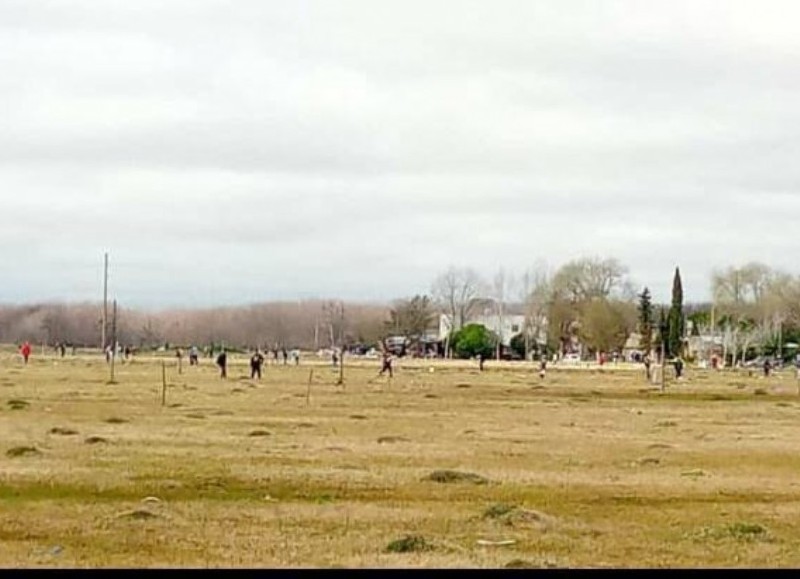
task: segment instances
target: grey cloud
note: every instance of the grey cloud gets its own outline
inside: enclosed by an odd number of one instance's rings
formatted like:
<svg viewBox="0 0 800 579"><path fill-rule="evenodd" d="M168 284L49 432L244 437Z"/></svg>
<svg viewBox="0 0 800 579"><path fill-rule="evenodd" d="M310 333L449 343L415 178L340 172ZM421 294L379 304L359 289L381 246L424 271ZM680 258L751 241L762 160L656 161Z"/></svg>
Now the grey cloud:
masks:
<svg viewBox="0 0 800 579"><path fill-rule="evenodd" d="M712 267L756 259L794 270L786 239L800 206L796 158L800 142L795 98L800 47L793 26L800 9L790 2L674 2L658 5L612 1L494 2L466 1L226 3L221 1L57 2L11 0L0 5L0 105L7 113L0 128L0 276L0 299L95 298L101 252L111 250L118 289L127 301L148 304L214 303L340 294L352 298L385 299L427 290L433 276L452 263L471 265L488 275L501 264L519 270L543 257L553 266L586 254L615 256L629 267L637 285L650 285L658 299L667 299L673 267L681 265L688 297L704 299ZM21 242L30 252L24 261L16 248Z"/></svg>

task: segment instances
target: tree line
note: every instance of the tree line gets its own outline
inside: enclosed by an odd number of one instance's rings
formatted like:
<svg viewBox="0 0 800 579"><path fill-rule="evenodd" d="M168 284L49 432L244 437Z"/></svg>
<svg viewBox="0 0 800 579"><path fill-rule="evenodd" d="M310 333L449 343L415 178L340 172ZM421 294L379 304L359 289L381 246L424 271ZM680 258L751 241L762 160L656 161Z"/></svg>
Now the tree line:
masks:
<svg viewBox="0 0 800 579"><path fill-rule="evenodd" d="M374 343L384 330L388 307L382 304L347 303L337 300L305 300L294 302L275 302L249 305L201 309L183 309L151 311L118 306L117 342L139 348L153 348L167 345L196 346L223 345L231 348L276 347L311 349L339 347L343 344ZM86 347L101 347L102 303L49 303L33 305L0 305L0 342L17 343L26 340L53 346L62 343ZM109 319L108 342L112 340Z"/></svg>
<svg viewBox="0 0 800 579"><path fill-rule="evenodd" d="M434 279L429 297L419 296L395 302L392 312L395 328L412 336L421 336L434 319L437 310L445 313L452 322L450 338L451 342L476 314L494 315L501 326L503 317L515 313L524 316L524 328L511 340L512 347L527 357L531 353L569 353L581 347L583 354L621 352L631 334L639 333L639 346L642 351L660 353L662 344L664 354L670 357L684 355L690 336L706 336L722 350L722 356L732 365L757 353L787 357L794 354L800 339L800 277L756 262L716 269L710 275L709 283L713 299L708 303L684 303L684 289L678 267L672 273L672 295L669 303L653 304L648 286L636 287L629 276L629 269L614 258L587 258L570 261L553 270L540 263L516 275L500 267L489 280L470 267L451 267ZM496 351L499 356L499 339L495 335Z"/></svg>
<svg viewBox="0 0 800 579"><path fill-rule="evenodd" d="M712 334L720 344L726 358L734 363L754 353L782 353L800 341L800 277L757 262L712 271L709 282L713 299L707 304L684 304L680 271L674 270L672 303L653 305L648 287L634 287L628 268L614 258L589 257L572 260L553 270L541 262L519 273L500 268L488 279L469 267L450 267L434 278L428 292L382 304L351 303L340 300L307 300L212 308L151 311L119 306L116 341L139 347L224 344L234 347L338 348L362 344L370 347L389 335L405 335L414 343L439 329L439 314L446 314L450 324L443 347L454 352L452 340L476 315L493 316L501 323L507 315L522 315L525 321L511 343L526 355L535 352L570 352L580 345L585 353L621 351L630 334L639 332L642 346L657 350L663 340L667 355L679 355L689 334ZM100 346L102 303L48 304L0 306L0 341ZM499 340L494 341L499 356Z"/></svg>

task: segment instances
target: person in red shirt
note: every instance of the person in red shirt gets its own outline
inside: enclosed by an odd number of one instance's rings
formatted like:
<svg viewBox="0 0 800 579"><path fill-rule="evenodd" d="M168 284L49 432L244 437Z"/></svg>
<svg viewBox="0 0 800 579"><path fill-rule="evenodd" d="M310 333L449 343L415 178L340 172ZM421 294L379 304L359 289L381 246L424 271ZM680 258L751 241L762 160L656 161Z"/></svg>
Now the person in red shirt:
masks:
<svg viewBox="0 0 800 579"><path fill-rule="evenodd" d="M30 343L26 341L21 347L20 351L23 357L25 364L29 363L28 362L29 357L31 353L31 348Z"/></svg>

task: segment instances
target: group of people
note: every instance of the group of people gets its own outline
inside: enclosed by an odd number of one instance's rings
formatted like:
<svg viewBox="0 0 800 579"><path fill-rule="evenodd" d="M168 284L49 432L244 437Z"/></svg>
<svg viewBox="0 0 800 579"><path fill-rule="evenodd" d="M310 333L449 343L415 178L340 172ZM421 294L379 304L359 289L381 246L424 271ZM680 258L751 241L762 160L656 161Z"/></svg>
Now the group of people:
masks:
<svg viewBox="0 0 800 579"><path fill-rule="evenodd" d="M266 359L260 349L256 349L250 357L249 362L251 379L261 379L262 375L262 369ZM227 370L228 360L227 351L223 348L217 356L216 363L220 370L220 378L227 378ZM296 366L299 365L300 356L298 351L291 352ZM284 348L284 364L288 364L288 354ZM273 350L273 358L277 361L277 350Z"/></svg>
<svg viewBox="0 0 800 579"><path fill-rule="evenodd" d="M193 345L190 349L188 357L190 366L195 366L199 365L199 351L197 347ZM180 347L176 347L175 352L176 357L179 361L179 363L182 362L183 356L183 351Z"/></svg>
<svg viewBox="0 0 800 579"><path fill-rule="evenodd" d="M104 348L105 357L107 362L111 362L112 357L116 354L121 354L126 361L131 359L137 350L138 349L130 345L123 346L118 343L116 349L110 344Z"/></svg>
<svg viewBox="0 0 800 579"><path fill-rule="evenodd" d="M678 379L682 378L685 366L685 361L679 356L675 356L670 362L675 371L675 377ZM770 377L774 369L773 361L767 357L762 364L762 368L764 377ZM651 367L652 363L649 355L645 354L641 360L645 368L647 380L651 380ZM800 354L795 358L795 367L796 377L800 380ZM720 366L718 357L714 356L711 359L711 366L713 370L718 370Z"/></svg>
<svg viewBox="0 0 800 579"><path fill-rule="evenodd" d="M674 369L676 379L682 378L685 365L684 360L679 356L675 356L670 362ZM646 378L649 382L652 377L651 369L652 361L648 353L642 357L642 363L645 368Z"/></svg>
<svg viewBox="0 0 800 579"><path fill-rule="evenodd" d="M249 362L251 379L261 379L263 366L267 357L257 348L250 357ZM393 357L390 351L383 349L381 367L378 376L388 375L393 378ZM228 358L226 349L222 348L216 359L216 365L220 368L220 378L227 378L227 370ZM681 380L686 362L679 356L675 356L670 362L674 369L676 378ZM19 353L27 365L32 352L31 344L27 340L19 346ZM275 348L271 350L275 365L278 364L279 353L283 356L283 364L288 364L289 354L285 348ZM189 363L193 366L199 365L200 352L194 344L189 351ZM649 354L644 354L641 360L644 366L647 380L651 379L652 375L651 371L652 361ZM765 377L769 377L773 370L773 365L768 357L763 361L763 372ZM543 379L546 374L547 358L542 355L539 366L539 375ZM133 349L127 345L123 350L119 345L117 350L122 350L126 360L132 355ZM54 346L61 356L65 357L66 345L62 342ZM115 352L110 344L105 349L106 360L110 361ZM334 350L332 354L332 361L334 368L341 362L338 353ZM483 371L486 358L483 354L479 354L477 358L480 370ZM291 354L295 365L299 365L300 357L299 351L293 350ZM795 364L797 376L800 380L800 354L796 357ZM720 365L715 355L712 359L712 368L717 369ZM181 361L184 353L180 348L176 348L176 357Z"/></svg>
<svg viewBox="0 0 800 579"><path fill-rule="evenodd" d="M29 341L25 340L19 347L19 352L22 357L25 364L27 364L29 360L32 353L32 347ZM58 342L54 347L55 351L59 353L62 358L66 356L66 343L62 342ZM72 354L75 355L75 347L73 344L72 349Z"/></svg>
<svg viewBox="0 0 800 579"><path fill-rule="evenodd" d="M250 379L261 379L262 375L262 369L265 362L265 356L257 348L249 358L250 374ZM389 352L384 352L382 359L382 364L378 376L382 376L387 373L389 377L393 377L393 367L392 369L393 357ZM220 370L220 378L227 378L228 355L224 348L218 355L216 359L216 363ZM299 364L299 353L295 352L293 356L295 360L295 364Z"/></svg>

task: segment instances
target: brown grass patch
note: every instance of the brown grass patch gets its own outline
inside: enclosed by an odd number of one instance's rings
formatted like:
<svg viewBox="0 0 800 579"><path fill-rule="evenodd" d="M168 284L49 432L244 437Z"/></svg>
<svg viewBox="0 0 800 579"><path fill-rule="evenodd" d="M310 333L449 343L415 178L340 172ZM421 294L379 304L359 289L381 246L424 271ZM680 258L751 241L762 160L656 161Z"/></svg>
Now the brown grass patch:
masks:
<svg viewBox="0 0 800 579"><path fill-rule="evenodd" d="M466 483L482 485L489 482L487 478L475 473L452 470L436 470L423 479L439 483Z"/></svg>
<svg viewBox="0 0 800 579"><path fill-rule="evenodd" d="M2 403L0 434L6 449L25 446L39 451L6 457L0 483L0 567L28 568L55 564L45 548L60 544L57 565L67 568L193 568L216 567L245 568L504 568L788 567L800 566L799 505L800 442L789 404L798 407L793 381L789 395L740 375L745 391L730 386L734 372L705 372L706 379L670 384L664 394L648 389L640 368L611 370L593 376L590 370L552 368L540 390L529 365L495 362L484 374L462 361L401 361L392 386L375 391L375 361L349 361L345 388L333 387L337 374L325 375L312 388L312 404L305 404L310 366L269 368L256 390L247 388L248 381L223 383L209 365L185 373L191 388L172 388L168 402L182 404L177 411L160 406L160 357L146 355L119 369L117 386L103 387L108 371L101 357L84 368L88 355L69 365L35 364L14 377L0 364L0 379L16 383ZM387 552L388 543L419 536L429 548L401 547ZM82 443L88 433L111 439L109 445L89 446ZM239 376L248 359L231 354L232 376ZM52 426L82 431L76 438L50 432ZM10 412L8 398L29 402L24 411ZM767 387L772 396L752 395L755 386ZM232 385L247 389L247 396L230 395ZM112 432L123 430L125 442L117 444ZM248 436L260 430L273 433L271 437ZM109 416L131 420L104 423Z"/></svg>

